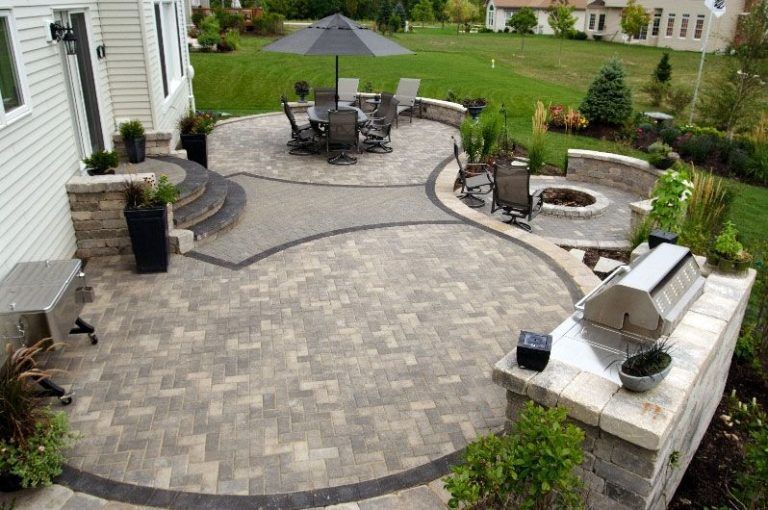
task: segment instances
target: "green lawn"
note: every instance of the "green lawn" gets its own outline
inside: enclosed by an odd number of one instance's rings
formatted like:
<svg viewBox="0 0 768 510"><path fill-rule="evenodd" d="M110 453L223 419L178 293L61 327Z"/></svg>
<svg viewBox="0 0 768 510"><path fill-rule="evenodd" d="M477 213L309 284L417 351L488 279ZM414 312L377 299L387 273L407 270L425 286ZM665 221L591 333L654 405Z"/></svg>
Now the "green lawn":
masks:
<svg viewBox="0 0 768 510"><path fill-rule="evenodd" d="M443 99L450 89L460 96L480 96L488 98L492 108L506 105L511 134L524 145L529 141L533 108L536 101L565 103L577 108L595 74L607 58L618 57L627 69L628 82L633 89L636 108L641 111L649 108L639 86L648 79L664 50L648 47L589 41L564 41L562 48L562 65L558 65L560 41L548 36L526 36L524 52L520 50L520 38L507 34L455 34L455 26L442 28L423 28L414 33L396 35L395 40L414 51L415 55L379 58L365 57L342 57L340 76L360 77L361 85L370 81L375 90L394 90L400 77L421 78L420 95ZM306 79L312 86L333 86L334 57L308 57L262 52L261 48L272 39L244 36L242 49L228 54L192 53L192 62L196 70L194 85L198 108L240 115L279 110L279 98L281 94L294 99L293 82ZM764 221L758 213L758 205L768 204L768 189L740 185L733 213L736 222L747 238L756 239L762 236ZM643 157L644 155L625 145L583 137L550 133L548 137L547 162L563 167L567 148L581 148L615 152ZM689 52L672 52L673 83L691 85L695 79L700 54ZM713 73L727 57L707 56L707 73ZM671 112L684 120L688 117L681 112ZM495 59L495 68L491 69L491 59Z"/></svg>

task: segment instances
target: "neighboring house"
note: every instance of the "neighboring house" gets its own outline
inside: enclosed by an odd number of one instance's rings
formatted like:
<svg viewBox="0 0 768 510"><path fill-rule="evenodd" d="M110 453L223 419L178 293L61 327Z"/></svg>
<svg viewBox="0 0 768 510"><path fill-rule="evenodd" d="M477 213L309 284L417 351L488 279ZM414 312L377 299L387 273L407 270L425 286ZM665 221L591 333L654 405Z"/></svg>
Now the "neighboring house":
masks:
<svg viewBox="0 0 768 510"><path fill-rule="evenodd" d="M552 34L554 33L548 22L548 7L552 4L551 0L488 0L486 3L486 10L485 27L497 31L504 31L508 19L519 9L525 7L529 7L533 9L537 17L538 25L534 30L538 34ZM577 20L574 27L577 30L584 30L586 15L586 4L587 0L573 0L569 2L574 9L573 15Z"/></svg>
<svg viewBox="0 0 768 510"><path fill-rule="evenodd" d="M631 43L651 46L666 47L677 50L689 50L700 51L711 13L702 0L641 0L637 2L644 7L651 17L649 25L638 34L634 34ZM620 23L622 11L627 4L626 0L593 0L587 6L587 21L586 32L591 37L597 36L609 41L626 42L630 38L621 31ZM737 30L739 17L746 11L745 0L728 0L725 14L720 19L714 17L708 47L708 51L720 51L726 49L733 40Z"/></svg>
<svg viewBox="0 0 768 510"><path fill-rule="evenodd" d="M194 103L185 27L185 10L181 0L0 0L0 214L0 278L4 277L16 262L71 257L77 249L65 183L83 171L82 159L96 150L113 148L113 135L119 122L128 119L140 119L148 133L156 132L168 138L168 147L174 147L178 138L176 122ZM73 31L59 36L76 39L72 54L68 54L66 41L53 41L50 27L54 22Z"/></svg>

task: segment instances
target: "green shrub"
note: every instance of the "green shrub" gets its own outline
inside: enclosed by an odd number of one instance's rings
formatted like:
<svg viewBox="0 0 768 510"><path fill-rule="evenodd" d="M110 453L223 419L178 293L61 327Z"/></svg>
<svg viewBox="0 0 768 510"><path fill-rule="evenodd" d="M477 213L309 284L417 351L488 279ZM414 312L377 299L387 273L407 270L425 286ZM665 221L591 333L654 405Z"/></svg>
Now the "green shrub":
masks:
<svg viewBox="0 0 768 510"><path fill-rule="evenodd" d="M689 134L682 137L679 143L679 152L682 157L695 163L700 165L706 163L710 158L719 144L718 138L709 134L694 135L696 134Z"/></svg>
<svg viewBox="0 0 768 510"><path fill-rule="evenodd" d="M468 445L461 465L455 466L446 481L446 489L451 493L450 508L514 508L533 509L556 508L579 508L583 507L582 484L574 472L583 460L582 445L585 433L576 426L566 422L567 413L564 408L545 409L529 401L507 435L500 437L492 435L482 437Z"/></svg>
<svg viewBox="0 0 768 510"><path fill-rule="evenodd" d="M142 123L138 120L131 120L120 124L119 129L121 136L123 140L130 140L140 138L144 135L145 132Z"/></svg>
<svg viewBox="0 0 768 510"><path fill-rule="evenodd" d="M243 30L245 21L243 15L236 13L232 13L222 8L214 9L214 15L218 22L221 33L230 30L235 30L239 32Z"/></svg>
<svg viewBox="0 0 768 510"><path fill-rule="evenodd" d="M632 104L631 91L625 82L625 71L617 59L610 59L602 68L590 86L585 98L579 107L579 111L585 115L591 124L614 126L619 126L629 119L632 113Z"/></svg>
<svg viewBox="0 0 768 510"><path fill-rule="evenodd" d="M739 401L734 391L730 396L729 403L730 418L729 423L748 433L748 439L744 447L744 454L743 463L737 471L734 495L739 503L738 508L753 510L768 508L768 462L768 416L754 398L749 404Z"/></svg>
<svg viewBox="0 0 768 510"><path fill-rule="evenodd" d="M215 127L216 119L211 113L195 112L190 111L178 121L178 127L181 135L205 134L206 135L211 133Z"/></svg>
<svg viewBox="0 0 768 510"><path fill-rule="evenodd" d="M664 143L673 147L681 133L680 130L674 127L664 127L659 132L659 136Z"/></svg>
<svg viewBox="0 0 768 510"><path fill-rule="evenodd" d="M669 88L667 95L667 102L672 111L676 112L679 114L685 111L690 105L693 98L693 94L689 86L677 85Z"/></svg>
<svg viewBox="0 0 768 510"><path fill-rule="evenodd" d="M233 29L228 29L222 36L221 40L225 48L231 51L237 50L241 46L240 31Z"/></svg>
<svg viewBox="0 0 768 510"><path fill-rule="evenodd" d="M253 20L253 29L255 34L260 35L279 35L283 33L283 25L285 18L283 15L272 12L268 12Z"/></svg>
<svg viewBox="0 0 768 510"><path fill-rule="evenodd" d="M126 208L133 209L164 206L169 203L173 204L178 200L179 194L179 190L175 185L171 183L166 175L160 174L156 182L150 178L146 178L142 180L135 179L127 181L123 190L126 202Z"/></svg>
<svg viewBox="0 0 768 510"><path fill-rule="evenodd" d="M202 23L206 16L203 11L198 11L193 13L191 19L193 23L197 28L201 28Z"/></svg>
<svg viewBox="0 0 768 510"><path fill-rule="evenodd" d="M649 157L649 161L654 167L664 169L669 168L671 165L670 155L674 150L668 145L660 141L656 141L648 147Z"/></svg>
<svg viewBox="0 0 768 510"><path fill-rule="evenodd" d="M535 111L532 120L532 139L528 151L529 167L532 173L538 174L545 163L545 152L547 127L547 110L541 101L537 101Z"/></svg>
<svg viewBox="0 0 768 510"><path fill-rule="evenodd" d="M662 82L654 78L641 87L641 91L647 94L650 100L650 104L653 106L658 107L662 105L667 97L670 89L670 86L668 82Z"/></svg>
<svg viewBox="0 0 768 510"><path fill-rule="evenodd" d="M83 159L83 163L90 169L95 170L102 173L109 169L118 167L119 161L117 152L100 150L93 153L90 157Z"/></svg>
<svg viewBox="0 0 768 510"><path fill-rule="evenodd" d="M669 53L665 52L662 56L653 73L653 79L661 83L669 84L671 80L671 75L672 69L671 65L669 61Z"/></svg>
<svg viewBox="0 0 768 510"><path fill-rule="evenodd" d="M654 188L652 205L649 218L653 226L666 231L679 233L686 209L687 201L690 196L693 185L690 181L686 168L678 167L679 168L666 171L658 180Z"/></svg>
<svg viewBox="0 0 768 510"><path fill-rule="evenodd" d="M680 244L689 247L695 254L704 254L708 252L712 233L720 231L727 216L733 199L733 195L723 179L706 172L693 172L693 190L686 209L685 218L680 234Z"/></svg>
<svg viewBox="0 0 768 510"><path fill-rule="evenodd" d="M218 21L215 16L208 16L202 21L198 38L198 42L203 50L207 51L214 47L221 39L220 33L222 32Z"/></svg>
<svg viewBox="0 0 768 510"><path fill-rule="evenodd" d="M738 256L743 250L743 245L737 240L738 233L733 222L727 221L719 235L715 239L713 247L714 252L721 257L730 260L736 260Z"/></svg>

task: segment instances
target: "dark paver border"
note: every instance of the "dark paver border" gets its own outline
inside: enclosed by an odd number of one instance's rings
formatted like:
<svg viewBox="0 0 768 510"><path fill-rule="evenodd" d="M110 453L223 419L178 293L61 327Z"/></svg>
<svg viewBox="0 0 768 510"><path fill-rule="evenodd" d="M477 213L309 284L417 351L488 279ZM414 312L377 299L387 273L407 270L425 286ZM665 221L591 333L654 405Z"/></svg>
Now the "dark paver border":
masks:
<svg viewBox="0 0 768 510"><path fill-rule="evenodd" d="M260 175L249 172L238 172L224 176L224 177L229 178L240 176L244 176L256 179L259 179L288 184L311 186L348 188L363 189L396 188L419 187L424 186L425 183L378 185L364 185L342 184L296 181L274 177Z"/></svg>

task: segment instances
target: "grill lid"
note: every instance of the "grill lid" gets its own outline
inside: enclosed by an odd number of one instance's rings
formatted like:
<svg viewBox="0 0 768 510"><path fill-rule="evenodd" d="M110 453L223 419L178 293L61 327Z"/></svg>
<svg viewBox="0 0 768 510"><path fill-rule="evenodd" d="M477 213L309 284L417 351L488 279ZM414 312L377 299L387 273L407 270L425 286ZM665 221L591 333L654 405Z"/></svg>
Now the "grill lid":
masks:
<svg viewBox="0 0 768 510"><path fill-rule="evenodd" d="M79 273L82 262L77 259L18 263L0 284L0 315L19 313L44 312L53 308L70 281Z"/></svg>
<svg viewBox="0 0 768 510"><path fill-rule="evenodd" d="M692 253L685 247L664 243L632 263L627 271L606 282L587 298L584 305L584 319L609 328L656 339L671 332L690 305L703 291L705 280Z"/></svg>

